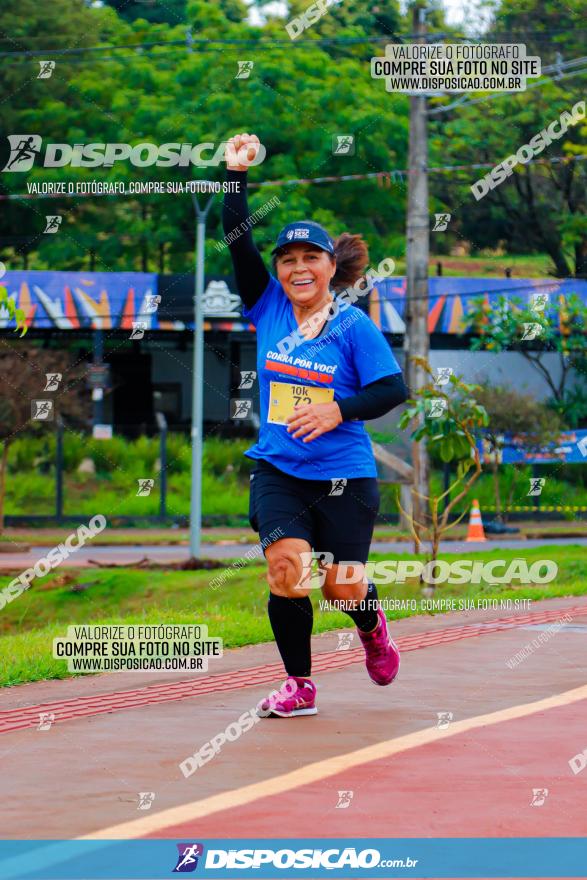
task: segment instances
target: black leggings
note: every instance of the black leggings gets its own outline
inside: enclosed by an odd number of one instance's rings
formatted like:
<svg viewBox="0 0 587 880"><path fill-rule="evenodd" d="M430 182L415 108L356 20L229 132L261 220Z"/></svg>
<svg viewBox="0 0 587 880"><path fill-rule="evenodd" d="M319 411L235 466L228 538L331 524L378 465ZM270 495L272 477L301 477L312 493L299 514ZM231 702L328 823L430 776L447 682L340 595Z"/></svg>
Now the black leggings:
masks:
<svg viewBox="0 0 587 880"><path fill-rule="evenodd" d="M326 561L338 562L351 561L366 563L380 502L377 480L373 477L353 478L345 481L300 479L286 474L264 460L259 460L251 475L249 515L250 525L259 535L263 547L283 537L293 537L306 540L315 552L333 554Z"/></svg>
<svg viewBox="0 0 587 880"><path fill-rule="evenodd" d="M286 474L265 461L260 460L251 476L249 519L252 528L259 533L263 548L285 536L307 540L316 555L320 555L325 562L366 563L380 501L376 478L354 478L339 482L332 480L304 480ZM268 610L274 636L288 676L305 678L311 674L311 636L313 624L313 608L309 597L287 598L270 594ZM377 624L377 592L374 584L369 584L367 595L354 611L346 612L361 631L371 631Z"/></svg>

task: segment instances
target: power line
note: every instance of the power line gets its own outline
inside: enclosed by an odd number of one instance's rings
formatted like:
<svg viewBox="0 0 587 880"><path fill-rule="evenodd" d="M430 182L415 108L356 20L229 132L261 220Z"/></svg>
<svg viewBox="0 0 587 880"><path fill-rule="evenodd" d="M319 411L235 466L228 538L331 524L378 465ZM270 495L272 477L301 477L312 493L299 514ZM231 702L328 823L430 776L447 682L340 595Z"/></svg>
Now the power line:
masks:
<svg viewBox="0 0 587 880"><path fill-rule="evenodd" d="M291 39L275 39L268 37L241 39L218 39L189 37L189 44L232 44L239 45L248 44L255 45L279 43L290 45L332 43L382 42L395 38L403 40L417 37L415 33L391 33L387 35L366 35L362 37L318 37L292 41ZM569 28L556 30L496 32L476 37L462 36L446 32L430 33L426 36L431 41L445 38L472 43L497 41L502 42L523 36L548 36L587 33L587 28ZM82 47L67 50L55 49L31 50L16 50L12 52L0 52L0 56L35 54L46 53L85 52L116 51L127 48L135 49L162 46L177 46L186 48L188 40L155 41L106 46ZM44 40L46 36L38 35L29 35L26 40ZM15 37L0 37L0 42L16 42Z"/></svg>
<svg viewBox="0 0 587 880"><path fill-rule="evenodd" d="M516 42L529 37L529 34L517 34L505 35L506 39L501 38L497 38L493 35L485 35L478 37L464 37L451 35L451 41L463 43L469 43L473 45L480 43L502 43L511 41ZM531 40L533 44L551 46L555 51L565 46L565 42L553 43L552 38L543 40L535 38ZM565 36L569 34L578 35L587 32L587 29L574 29L560 33ZM555 34L558 32L551 32Z"/></svg>
<svg viewBox="0 0 587 880"><path fill-rule="evenodd" d="M409 169L396 169L358 174L275 180L248 183L248 188L258 188L268 186L306 185L377 179L383 184L392 182L392 177L394 184L415 171ZM0 200L19 200L54 198L67 198L110 197L124 195L135 197L141 195L167 195L163 193L140 193L40 193L4 194L0 195ZM437 166L426 169L429 173L444 173L465 170L480 170L494 167L495 163L475 163L473 164ZM587 155L573 155L529 160L525 165L539 164L544 165L582 161L587 160Z"/></svg>
<svg viewBox="0 0 587 880"><path fill-rule="evenodd" d="M160 41L152 41L143 43L61 49L0 51L0 58L13 59L15 63L39 57L47 58L53 56L63 57L75 55L80 57L78 61L70 57L66 63L88 63L87 59L83 57L85 53L118 52L129 48L136 53L148 49L168 46L168 52L157 52L157 57L180 50L191 50L191 46L197 46L200 51L213 51L213 47L220 45L249 46L256 49L268 49L281 46L300 46L355 45L369 43L382 43L403 42L414 37L414 34L390 34L385 36L371 35L363 37L338 37L308 38L294 41L283 39L262 38L258 39L194 39L191 35L184 40ZM427 42L438 42L447 38L474 44L478 42L495 42L494 35L476 38L462 37L442 32L428 35ZM98 59L104 61L135 58L136 54L118 56L110 55ZM563 34L571 33L575 34L586 33L587 29L574 29L570 31L536 32L540 33ZM512 39L516 38L515 34L504 35ZM0 42L11 39L3 38Z"/></svg>
<svg viewBox="0 0 587 880"><path fill-rule="evenodd" d="M104 56L90 59L83 57L70 58L70 57L65 58L59 63L64 64L83 64L87 65L109 61L134 60L138 58L143 57L150 60L164 58L176 54L174 50L166 50L155 53L157 55L149 54L143 54L140 45L135 52L131 54L112 56ZM15 66L22 62L26 62L34 59L31 55L30 57L16 58L12 61L8 60L4 66ZM199 48L198 53L213 52L217 51L211 46ZM567 78L562 74L548 79L556 80ZM506 91L495 94L498 97L504 94L512 94L513 92ZM50 50L46 50L43 60L51 60L47 57ZM527 88L536 87L537 83L528 83ZM311 41L316 45L319 41ZM272 46L266 46L262 48L272 48ZM555 64L552 68L556 68Z"/></svg>
<svg viewBox="0 0 587 880"><path fill-rule="evenodd" d="M487 42L495 41L506 42L511 38L517 38L537 35L542 36L551 36L565 34L574 34L586 32L586 28L570 28L572 29L548 30L541 30L537 31L523 30L507 32L492 32L478 37L456 36L452 36L452 38L473 43L482 41Z"/></svg>
<svg viewBox="0 0 587 880"><path fill-rule="evenodd" d="M536 81L527 82L526 87L526 91L531 88L539 88L545 85L549 82L554 82L574 76L578 75L582 75L587 72L587 68L579 70L575 70L566 73L560 72L572 67L581 66L587 64L587 55L580 58L570 60L567 62L559 62L544 68L543 73L555 72L559 75L552 77L544 77L541 75L540 79ZM466 99L464 95L457 100L448 105L434 108L428 111L430 116L447 112L457 107L462 107L500 98L506 95L521 94L519 91L502 91L490 93L484 97Z"/></svg>
<svg viewBox="0 0 587 880"><path fill-rule="evenodd" d="M274 45L285 45L290 47L333 44L350 45L364 43L401 41L413 37L413 34L390 34L386 36L342 37L309 38L296 40L263 38L257 39L198 39L190 36L189 39L168 41L155 41L137 44L126 44L105 46L34 50L0 51L0 57L11 58L27 58L39 56L47 57L69 55L77 55L89 52L94 53L120 51L126 49L141 49L159 47L176 47L182 49L186 49L192 46L234 45L239 46L250 46L256 48L270 48ZM441 33L430 35L436 40L445 38L448 34Z"/></svg>
<svg viewBox="0 0 587 880"><path fill-rule="evenodd" d="M315 178L266 181L248 184L249 188L267 186L284 186L296 184L310 184L379 178L382 182L394 175L405 176L416 173L416 169L409 168L352 175L328 176ZM427 168L428 173L441 173L464 170L475 170L494 167L495 163L476 163L474 164L437 166ZM524 165L537 164L546 164L570 161L578 161L587 159L587 155L566 157L564 156L531 160Z"/></svg>

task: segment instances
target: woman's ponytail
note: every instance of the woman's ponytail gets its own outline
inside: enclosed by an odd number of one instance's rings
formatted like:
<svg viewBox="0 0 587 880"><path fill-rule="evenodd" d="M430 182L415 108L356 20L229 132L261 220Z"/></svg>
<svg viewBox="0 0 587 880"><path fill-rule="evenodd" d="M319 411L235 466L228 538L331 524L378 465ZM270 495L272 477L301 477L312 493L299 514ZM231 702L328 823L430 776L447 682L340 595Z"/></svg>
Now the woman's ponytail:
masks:
<svg viewBox="0 0 587 880"><path fill-rule="evenodd" d="M334 245L337 268L330 285L334 291L338 292L354 284L364 273L369 261L367 245L360 234L343 233L335 240Z"/></svg>

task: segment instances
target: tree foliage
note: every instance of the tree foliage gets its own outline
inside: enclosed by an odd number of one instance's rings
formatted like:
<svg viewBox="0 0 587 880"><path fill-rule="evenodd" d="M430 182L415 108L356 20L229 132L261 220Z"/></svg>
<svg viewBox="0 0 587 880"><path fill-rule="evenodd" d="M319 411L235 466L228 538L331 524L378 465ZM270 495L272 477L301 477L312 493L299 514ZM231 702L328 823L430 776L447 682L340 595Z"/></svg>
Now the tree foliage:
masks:
<svg viewBox="0 0 587 880"><path fill-rule="evenodd" d="M429 375L430 381L420 388L407 403L398 425L403 429L412 428L411 439L417 442L425 439L430 453L437 452L445 463L453 462L457 463L457 475L448 489L437 495L420 496L427 503L428 515L422 523L399 508L410 525L415 541L415 552L419 552L423 538L430 540L431 548L428 558L431 562L437 559L442 536L462 519L464 513L451 523L450 516L457 505L467 494L481 473L480 457L476 444L476 432L488 424L487 412L475 397L481 386L463 382L459 376L450 375L447 391L439 389L434 373L426 359L418 357L413 359ZM435 415L435 404L442 402L443 415ZM443 512L439 513L440 504L446 501Z"/></svg>
<svg viewBox="0 0 587 880"><path fill-rule="evenodd" d="M430 376L430 380L409 400L399 422L400 429L413 427L412 440L419 441L426 438L428 448L431 454L438 453L442 461L463 463L466 469L471 466L472 449L475 445L475 430L487 424L487 415L483 407L476 401L476 393L480 386L463 382L461 378L452 374L446 391L436 384L434 374L428 363L423 358L414 358ZM434 405L435 401L442 401L444 412L439 416L434 415Z"/></svg>
<svg viewBox="0 0 587 880"><path fill-rule="evenodd" d="M560 140L555 140L535 157L541 162L516 166L513 174L478 201L472 196L470 185L521 147L582 98L582 76L576 66L572 77L568 69L560 80L554 73L553 81L517 94L489 95L487 100L433 116L431 136L436 144L444 146L446 164L459 165L485 163L488 167L477 170L465 170L441 177L436 194L442 207L455 215L452 226L458 237L471 242L474 250L496 247L499 243L510 253L546 252L551 259L552 273L559 277L587 277L587 192L585 164L575 158L585 155L586 121L571 126ZM582 58L584 54L584 5L578 0L563 5L546 0L502 0L494 13L487 37L497 42L524 43L529 55L539 55L543 67L562 61ZM567 158L563 163L549 163L549 158L559 156ZM448 103L444 98L431 102L438 105Z"/></svg>
<svg viewBox="0 0 587 880"><path fill-rule="evenodd" d="M0 374L3 380L0 404L0 532L4 525L4 503L7 468L8 449L13 440L24 432L40 433L53 426L58 418L66 419L68 425L76 428L84 425L91 411L90 396L84 381L86 370L83 365L75 363L70 353L47 350L34 346L26 346L13 342L5 342L0 350ZM32 404L35 399L51 399L53 403L53 417L52 421L32 419ZM47 373L59 373L62 377L58 384L58 390L53 392L45 390L47 383Z"/></svg>
<svg viewBox="0 0 587 880"><path fill-rule="evenodd" d="M467 315L468 325L475 335L471 343L471 350L486 350L495 352L518 351L547 384L556 403L560 405L568 392L570 379L576 376L585 377L587 373L587 306L577 294L565 297L561 296L541 309L532 308L516 297L499 296L492 305L483 297L475 297L469 304ZM558 369L557 373L550 368L545 357L550 352L558 356Z"/></svg>
<svg viewBox="0 0 587 880"><path fill-rule="evenodd" d="M25 0L31 8L23 49L40 40L63 47L162 43L148 47L101 51L60 59L50 80L38 80L5 121L7 131L40 132L44 140L62 143L220 143L238 131L255 131L267 148L267 161L250 172L250 181L368 173L407 165L408 97L388 95L383 83L370 78L370 57L383 51L382 43L321 43L320 38L380 36L409 25L394 3L371 8L353 1L333 8L298 41L290 41L284 26L287 19L269 18L263 28L249 25L238 2L186 0L185 23L157 22L118 14L111 6L90 9L79 2L70 17L64 12L69 0L56 0L55 18L68 21L65 40L47 30L44 9ZM10 267L183 272L193 264L194 218L190 196L168 195L51 199L51 210L64 218L58 235L41 236L47 202L41 200L11 201L0 219L3 254ZM325 224L334 236L346 230L365 234L373 261L401 255L406 188L384 189L373 179L336 184L251 188L251 212L279 192L281 204L257 227L256 236L263 249L274 240L279 228L294 217L310 217ZM192 178L223 180L225 166L182 169L151 166L137 169L122 161L111 168L33 168L28 172L3 176L4 192L23 192L29 182L100 180L123 181L137 180L182 181ZM230 271L229 255L211 246L222 237L219 196L208 222L207 270L220 273ZM31 62L10 64L9 91L17 91L31 75ZM355 156L334 155L333 140L337 134L354 134L356 142ZM249 79L237 79L238 60L254 61ZM188 49L187 27L194 42ZM216 41L203 46L198 40Z"/></svg>
<svg viewBox="0 0 587 880"><path fill-rule="evenodd" d="M377 38L404 39L412 30L410 3L402 15L398 2L369 4L355 0L333 5L296 40L289 40L284 24L308 8L308 0L291 0L285 18L260 1L255 4L267 17L263 26L252 26L243 0L172 0L162 3L111 0L101 7L78 0L53 0L49 17L45 5L28 0L6 0L0 11L0 25L11 51L64 49L75 49L77 54L55 55L56 67L50 79L37 79L39 56L7 58L0 72L0 85L7 98L0 106L0 123L6 132L32 132L57 143L220 143L238 131L255 130L267 148L267 160L250 173L251 182L370 173L407 167L409 97L386 92L383 82L370 77L370 58L384 53L385 43ZM0 217L0 254L10 267L177 272L189 270L193 264L194 218L190 196L166 195L50 199L51 210L64 216L58 235L42 236L47 200L9 201ZM451 235L470 240L475 248L493 246L501 239L510 250L546 250L558 275L583 272L586 248L584 172L581 163L520 166L512 177L477 204L468 189L477 171L431 175L431 209L452 212ZM499 162L577 100L575 79L569 78L527 92L461 108L430 118L430 165ZM406 189L397 184L387 190L374 179L331 184L279 186L280 204L255 231L262 247L273 241L280 226L293 218L312 217L337 234L345 230L364 233L374 261L403 255ZM558 7L533 0L504 0L491 25L493 36L504 31L528 31L528 47L549 64L559 48L566 58L582 51L578 32L579 0ZM33 168L29 173L3 174L1 191L22 193L29 182L100 180L152 180L223 179L224 167L178 169L149 166L137 169L122 161L111 168ZM222 237L219 196L208 222L207 270L222 273L231 270L227 252L218 253L212 245ZM584 126L577 125L544 153L579 155ZM451 36L439 2L433 3L428 18L430 30ZM334 155L333 137L353 133L356 142L355 155ZM273 186L250 190L252 212L276 193ZM235 78L242 59L254 62L249 78ZM85 47L103 47L94 52L77 52ZM446 103L451 97L431 100L431 104Z"/></svg>
<svg viewBox="0 0 587 880"><path fill-rule="evenodd" d="M562 427L560 417L530 395L523 394L511 388L485 384L481 385L476 394L477 399L487 412L488 422L483 432L488 449L485 457L488 461L492 470L497 520L504 519L499 473L503 450L508 441L507 435L522 435L524 448L528 452L538 453L559 440ZM516 475L519 468L515 467L510 486L510 496L505 508L509 509L516 485Z"/></svg>
<svg viewBox="0 0 587 880"><path fill-rule="evenodd" d="M530 395L521 393L513 388L483 383L476 392L476 400L487 411L488 421L483 433L488 439L493 450L503 449L506 434L524 434L524 448L529 451L541 451L550 443L558 440L562 426L551 410Z"/></svg>

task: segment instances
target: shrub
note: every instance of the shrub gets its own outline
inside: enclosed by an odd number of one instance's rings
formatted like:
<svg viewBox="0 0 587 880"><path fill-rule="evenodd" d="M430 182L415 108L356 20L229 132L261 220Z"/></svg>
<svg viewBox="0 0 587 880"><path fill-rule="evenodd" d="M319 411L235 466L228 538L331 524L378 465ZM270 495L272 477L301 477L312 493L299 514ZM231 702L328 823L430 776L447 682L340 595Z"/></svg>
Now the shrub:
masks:
<svg viewBox="0 0 587 880"><path fill-rule="evenodd" d="M66 431L64 435L63 446L63 458L65 471L69 473L75 472L79 466L83 458L87 457L88 453L87 446L87 438L73 432Z"/></svg>
<svg viewBox="0 0 587 880"><path fill-rule="evenodd" d="M86 442L86 456L92 458L96 467L96 473L109 473L119 468L124 469L128 468L134 458L131 442L120 436L115 436L109 440L98 440L90 437Z"/></svg>
<svg viewBox="0 0 587 880"><path fill-rule="evenodd" d="M253 466L253 461L245 457L244 453L252 444L250 440L240 439L230 441L215 438L211 438L204 443L203 467L205 472L217 477L221 477L230 474L247 479Z"/></svg>
<svg viewBox="0 0 587 880"><path fill-rule="evenodd" d="M167 437L167 452L168 474L189 473L191 468L191 447L189 441L189 437L184 434L178 433L169 433Z"/></svg>
<svg viewBox="0 0 587 880"><path fill-rule="evenodd" d="M36 437L30 434L19 438L10 444L8 455L8 467L9 473L20 473L49 465L54 461L55 448L53 443L53 457L51 457L50 441L51 437L47 434Z"/></svg>

